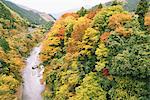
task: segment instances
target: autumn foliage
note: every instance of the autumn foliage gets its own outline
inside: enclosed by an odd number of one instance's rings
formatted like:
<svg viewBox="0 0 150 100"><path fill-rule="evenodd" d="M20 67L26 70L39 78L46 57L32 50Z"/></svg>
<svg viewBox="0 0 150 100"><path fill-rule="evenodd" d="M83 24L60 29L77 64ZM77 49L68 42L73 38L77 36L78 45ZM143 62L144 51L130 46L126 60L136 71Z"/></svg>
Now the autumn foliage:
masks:
<svg viewBox="0 0 150 100"><path fill-rule="evenodd" d="M100 37L100 40L104 42L106 42L108 39L110 35L110 33L108 32L103 33Z"/></svg>
<svg viewBox="0 0 150 100"><path fill-rule="evenodd" d="M19 94L18 96L21 86L22 82L22 78L21 73L25 65L25 59L29 54L31 50L38 42L42 40L43 32L44 31L40 28L35 30L34 32L30 33L27 28L27 24L25 20L23 19L17 14L9 9L0 1L0 100L18 100L19 98Z"/></svg>
<svg viewBox="0 0 150 100"><path fill-rule="evenodd" d="M147 100L149 97L149 90L148 86L150 73L149 53L150 49L150 34L147 34L147 30L141 30L137 15L129 12L125 11L119 3L119 5L115 4L115 5L107 7L102 8L98 8L91 10L87 10L82 8L76 13L66 13L59 19L56 22L49 33L47 34L46 38L42 43L42 51L40 56L42 61L42 63L45 67L44 77L43 79L46 83L46 89L42 94L45 100L105 100L140 100ZM145 25L149 26L149 18L145 16Z"/></svg>
<svg viewBox="0 0 150 100"><path fill-rule="evenodd" d="M131 28L125 28L123 25L128 22L132 20L132 16L128 14L122 14L124 13L120 14L115 14L113 15L109 18L109 22L108 26L112 29L113 29L118 33L121 35L125 36L129 36L127 35L131 34L132 30Z"/></svg>
<svg viewBox="0 0 150 100"><path fill-rule="evenodd" d="M146 16L145 19L145 25L150 26L150 16Z"/></svg>

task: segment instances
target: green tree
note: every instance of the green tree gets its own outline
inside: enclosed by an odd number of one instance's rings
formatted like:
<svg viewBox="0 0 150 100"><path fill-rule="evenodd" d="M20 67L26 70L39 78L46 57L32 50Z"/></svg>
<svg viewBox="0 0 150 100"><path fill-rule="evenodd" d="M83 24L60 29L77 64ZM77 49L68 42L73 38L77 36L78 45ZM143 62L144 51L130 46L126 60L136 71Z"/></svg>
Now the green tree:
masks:
<svg viewBox="0 0 150 100"><path fill-rule="evenodd" d="M0 45L3 49L5 52L9 51L10 49L9 45L5 38L1 37L0 38Z"/></svg>
<svg viewBox="0 0 150 100"><path fill-rule="evenodd" d="M111 6L122 5L122 2L115 0L114 0L111 5Z"/></svg>
<svg viewBox="0 0 150 100"><path fill-rule="evenodd" d="M148 1L146 0L141 0L138 5L136 10L136 14L140 15L139 16L139 18L138 19L141 26L141 30L142 28L144 31L145 27L144 24L144 19L145 15L148 11L149 7Z"/></svg>
<svg viewBox="0 0 150 100"><path fill-rule="evenodd" d="M87 11L83 6L78 12L77 10L77 15L78 13L80 17L84 16L87 12Z"/></svg>
<svg viewBox="0 0 150 100"><path fill-rule="evenodd" d="M100 3L98 6L99 9L103 8L103 5Z"/></svg>

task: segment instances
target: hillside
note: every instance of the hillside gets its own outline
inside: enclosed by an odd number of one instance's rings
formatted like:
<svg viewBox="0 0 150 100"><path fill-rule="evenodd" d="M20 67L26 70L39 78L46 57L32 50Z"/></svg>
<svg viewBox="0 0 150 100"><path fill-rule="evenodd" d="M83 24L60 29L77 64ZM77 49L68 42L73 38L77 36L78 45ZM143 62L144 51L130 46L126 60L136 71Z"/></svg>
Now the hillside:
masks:
<svg viewBox="0 0 150 100"><path fill-rule="evenodd" d="M15 4L9 1L3 0L2 1L3 3L13 10L19 14L21 14L19 15L28 21L32 24L36 24L39 25L44 24L49 21L54 21L54 19L50 16L47 14L36 11L33 10L29 8L27 10L27 8L22 6L22 7Z"/></svg>
<svg viewBox="0 0 150 100"><path fill-rule="evenodd" d="M138 4L140 0L117 0L119 1L123 1L124 3L124 9L128 11L132 12L136 11L137 5ZM112 3L113 2L109 2L105 3L106 6L110 6ZM96 6L91 9L97 8L98 5L96 5ZM149 2L150 2L150 0L146 0Z"/></svg>
<svg viewBox="0 0 150 100"><path fill-rule="evenodd" d="M124 6L126 10L131 11L136 11L137 5L138 4L140 0L126 0L127 4ZM150 0L149 0L149 1L150 1Z"/></svg>
<svg viewBox="0 0 150 100"><path fill-rule="evenodd" d="M50 16L53 16L45 13L39 13L39 14L44 20L48 22L49 21L54 21L56 20L52 17Z"/></svg>
<svg viewBox="0 0 150 100"><path fill-rule="evenodd" d="M42 29L34 29L34 32L30 33L28 30L28 25L24 19L17 13L13 11L7 6L2 2L0 0L0 100L18 100L20 95L21 95L19 91L20 91L20 87L22 83L22 79L21 72L25 64L25 56L26 58L29 54L32 48L40 41L41 41L43 34Z"/></svg>
<svg viewBox="0 0 150 100"><path fill-rule="evenodd" d="M76 13L67 13L63 15L60 19L56 21L54 25L51 29L42 43L42 49L40 57L43 65L45 66L43 80L46 84L46 88L42 95L43 95L44 100L149 100L150 96L149 80L150 78L150 35L148 29L150 26L150 16L148 15L142 19L145 19L144 23L145 30L141 29L140 22L136 14L131 13L126 10L120 5L112 5L114 6L102 7L98 7L92 10L88 10L88 11L83 8Z"/></svg>
<svg viewBox="0 0 150 100"><path fill-rule="evenodd" d="M128 1L126 0L118 0L104 4L100 4L88 9L81 7L81 9L75 12L70 11L64 14L57 20L50 14L43 13L23 6L14 4L4 0L0 0L0 100L149 100L150 96L150 22L150 3L145 0L141 0L136 6L138 0L125 2L123 3L117 1ZM62 3L68 3L66 0ZM61 1L57 1L56 5Z"/></svg>

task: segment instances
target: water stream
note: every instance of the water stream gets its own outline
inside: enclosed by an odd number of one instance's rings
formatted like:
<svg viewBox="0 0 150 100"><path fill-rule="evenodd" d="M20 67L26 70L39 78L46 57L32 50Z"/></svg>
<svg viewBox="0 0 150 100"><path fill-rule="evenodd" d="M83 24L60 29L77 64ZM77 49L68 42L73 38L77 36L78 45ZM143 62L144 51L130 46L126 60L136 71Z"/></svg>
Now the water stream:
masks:
<svg viewBox="0 0 150 100"><path fill-rule="evenodd" d="M23 86L23 98L21 99L26 100L42 100L41 94L44 89L44 84L43 86L40 82L41 77L42 79L42 74L41 74L44 69L40 69L36 68L40 63L39 56L39 54L41 50L40 48L42 47L38 46L40 47L35 47L32 51L30 55L27 59L26 62L26 66L23 72L23 77L24 81Z"/></svg>

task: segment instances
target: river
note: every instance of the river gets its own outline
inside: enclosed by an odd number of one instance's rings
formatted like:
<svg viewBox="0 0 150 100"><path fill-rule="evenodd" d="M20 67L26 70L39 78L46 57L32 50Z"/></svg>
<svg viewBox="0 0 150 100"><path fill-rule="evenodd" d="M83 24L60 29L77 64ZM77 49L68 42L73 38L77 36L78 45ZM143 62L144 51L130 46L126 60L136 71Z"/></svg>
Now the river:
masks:
<svg viewBox="0 0 150 100"><path fill-rule="evenodd" d="M37 67L40 63L39 56L40 50L41 52L41 47L39 46L34 48L33 49L30 55L27 59L26 62L26 66L23 72L23 81L24 79L23 86L23 94L22 99L25 100L42 100L42 98L41 94L44 89L45 86L40 83L40 79L42 79L42 75L41 72L45 70L43 69L39 70L38 68L33 69L32 67Z"/></svg>

